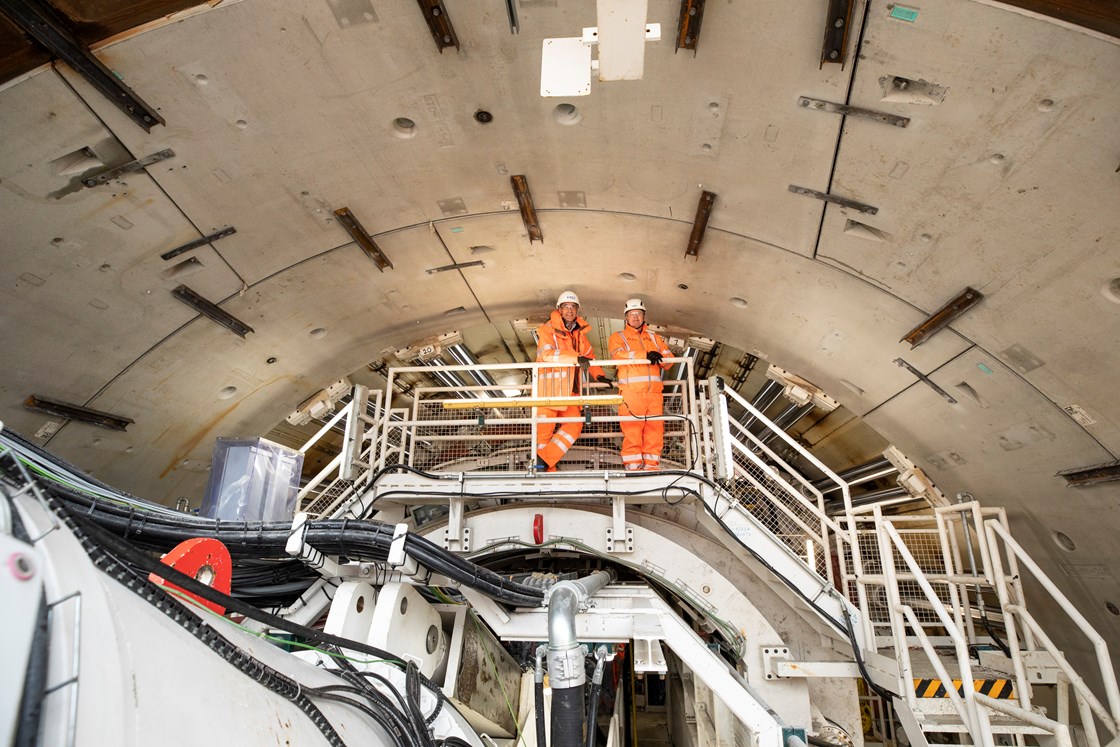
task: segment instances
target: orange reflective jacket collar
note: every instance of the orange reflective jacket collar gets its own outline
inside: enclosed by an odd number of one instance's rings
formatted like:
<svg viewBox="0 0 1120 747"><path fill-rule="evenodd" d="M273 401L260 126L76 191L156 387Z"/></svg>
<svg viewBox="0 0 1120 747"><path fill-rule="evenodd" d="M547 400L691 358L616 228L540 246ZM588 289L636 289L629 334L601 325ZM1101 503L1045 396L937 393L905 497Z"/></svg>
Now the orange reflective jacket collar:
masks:
<svg viewBox="0 0 1120 747"><path fill-rule="evenodd" d="M565 324L559 310L552 310L549 323L552 328L559 332L570 333ZM575 320L576 328L574 331L584 332L589 329L590 325L581 317L577 315Z"/></svg>

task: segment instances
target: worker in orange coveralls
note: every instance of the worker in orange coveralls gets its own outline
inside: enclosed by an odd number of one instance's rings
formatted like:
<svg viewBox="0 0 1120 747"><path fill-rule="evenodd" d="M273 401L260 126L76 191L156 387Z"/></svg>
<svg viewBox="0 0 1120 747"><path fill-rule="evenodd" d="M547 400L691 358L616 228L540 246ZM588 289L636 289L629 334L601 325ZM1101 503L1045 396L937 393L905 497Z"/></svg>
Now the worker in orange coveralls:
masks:
<svg viewBox="0 0 1120 747"><path fill-rule="evenodd" d="M578 315L579 298L573 291L566 291L560 295L548 322L537 329L538 347L536 362L563 363L563 367L538 369L538 397L564 397L580 394L577 374L580 369L587 370L593 379L610 384L602 368L589 366L590 360L596 356L586 334L590 325ZM582 430L584 423L578 421L562 423L538 423L536 436L537 454L535 469L556 472L556 465L572 446ZM537 407L537 417L551 418L562 417L581 417L581 408L577 405L555 408Z"/></svg>
<svg viewBox="0 0 1120 747"><path fill-rule="evenodd" d="M670 351L662 338L647 328L645 321L646 309L641 299L628 299L624 309L625 326L622 331L611 335L608 345L610 355L613 359L632 360L648 360L650 365L635 365L619 366L617 372L618 386L624 402L619 408L620 417L630 415L644 419L620 422L623 437L621 453L624 470L660 470L664 428L663 421L655 417L663 414L663 396L662 371L669 366L662 363L662 358L670 356Z"/></svg>

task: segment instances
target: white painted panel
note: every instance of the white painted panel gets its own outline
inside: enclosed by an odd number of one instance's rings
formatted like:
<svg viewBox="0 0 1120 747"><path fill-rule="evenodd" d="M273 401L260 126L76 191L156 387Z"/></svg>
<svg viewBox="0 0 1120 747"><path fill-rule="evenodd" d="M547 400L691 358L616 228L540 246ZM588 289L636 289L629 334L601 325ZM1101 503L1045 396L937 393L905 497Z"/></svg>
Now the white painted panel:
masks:
<svg viewBox="0 0 1120 747"><path fill-rule="evenodd" d="M597 0L599 81L640 80L643 76L646 39L647 0Z"/></svg>

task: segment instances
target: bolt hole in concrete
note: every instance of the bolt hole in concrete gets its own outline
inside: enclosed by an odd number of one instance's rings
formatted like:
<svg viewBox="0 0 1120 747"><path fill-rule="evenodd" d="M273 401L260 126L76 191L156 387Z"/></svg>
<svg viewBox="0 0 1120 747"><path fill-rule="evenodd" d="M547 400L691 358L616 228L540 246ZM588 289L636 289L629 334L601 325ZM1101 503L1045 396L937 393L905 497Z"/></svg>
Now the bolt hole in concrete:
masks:
<svg viewBox="0 0 1120 747"><path fill-rule="evenodd" d="M636 281L637 277L634 273L624 272L618 275L618 279L625 282L631 282Z"/></svg>
<svg viewBox="0 0 1120 747"><path fill-rule="evenodd" d="M1113 303L1120 304L1120 278L1114 278L1105 282L1101 290L1105 298Z"/></svg>
<svg viewBox="0 0 1120 747"><path fill-rule="evenodd" d="M575 125L581 121L582 115L575 105L568 103L561 103L556 106L553 111L553 116L556 122L562 125L569 126Z"/></svg>
<svg viewBox="0 0 1120 747"><path fill-rule="evenodd" d="M321 339L327 335L327 330L324 328L316 328L310 331L309 336L315 339Z"/></svg>
<svg viewBox="0 0 1120 747"><path fill-rule="evenodd" d="M226 386L219 391L218 396L219 399L228 399L234 396L238 392L237 387L233 386Z"/></svg>
<svg viewBox="0 0 1120 747"><path fill-rule="evenodd" d="M744 299L740 297L732 297L729 301L731 305L732 305L738 308L745 308L748 306L748 302Z"/></svg>
<svg viewBox="0 0 1120 747"><path fill-rule="evenodd" d="M1061 548L1069 552L1075 551L1076 545L1072 539L1067 535L1059 531L1055 531L1053 534L1053 538L1056 544Z"/></svg>
<svg viewBox="0 0 1120 747"><path fill-rule="evenodd" d="M1111 614L1115 616L1120 616L1120 608L1115 603L1111 602L1107 602L1105 605L1107 611Z"/></svg>
<svg viewBox="0 0 1120 747"><path fill-rule="evenodd" d="M408 118L403 117L399 117L393 120L392 126L394 135L400 138L406 139L414 137L416 133L416 125L414 121Z"/></svg>

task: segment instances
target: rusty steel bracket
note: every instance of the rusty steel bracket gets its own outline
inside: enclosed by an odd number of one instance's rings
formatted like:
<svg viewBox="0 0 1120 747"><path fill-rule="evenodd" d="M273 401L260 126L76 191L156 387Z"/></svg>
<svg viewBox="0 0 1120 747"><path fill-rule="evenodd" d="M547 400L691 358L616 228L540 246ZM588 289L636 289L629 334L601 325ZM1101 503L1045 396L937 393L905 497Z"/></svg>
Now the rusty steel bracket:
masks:
<svg viewBox="0 0 1120 747"><path fill-rule="evenodd" d="M484 262L481 260L467 262L450 264L425 270L428 275L455 270L460 270L464 268L480 266L485 267Z"/></svg>
<svg viewBox="0 0 1120 747"><path fill-rule="evenodd" d="M172 149L165 149L145 157L135 160L88 178L83 179L82 183L87 187L94 187L105 183L123 174L136 172L144 170L150 165L176 156Z"/></svg>
<svg viewBox="0 0 1120 747"><path fill-rule="evenodd" d="M71 420L83 422L118 431L125 431L127 425L135 423L132 419L73 404L61 402L31 394L23 404L26 408L65 418Z"/></svg>
<svg viewBox="0 0 1120 747"><path fill-rule="evenodd" d="M160 255L162 260L169 260L181 254L194 249L211 243L225 237L236 233L236 229L231 226L211 234L192 241L163 253Z"/></svg>
<svg viewBox="0 0 1120 747"><path fill-rule="evenodd" d="M228 329L243 338L249 333L255 332L253 328L222 309L217 305L197 293L186 285L180 285L171 291L176 298L218 324Z"/></svg>
<svg viewBox="0 0 1120 747"><path fill-rule="evenodd" d="M813 197L817 199L844 207L856 210L861 213L873 215L877 214L878 208L852 199L821 192L796 185L789 185L789 191L793 193Z"/></svg>
<svg viewBox="0 0 1120 747"><path fill-rule="evenodd" d="M799 106L825 112L836 113L846 116L854 116L866 118L902 128L907 127L911 120L907 117L889 114L873 110L834 103L802 95L798 100Z"/></svg>
<svg viewBox="0 0 1120 747"><path fill-rule="evenodd" d="M910 342L911 349L915 348L931 336L945 327L983 299L983 293L968 286L966 289L948 302L901 338L899 342Z"/></svg>

